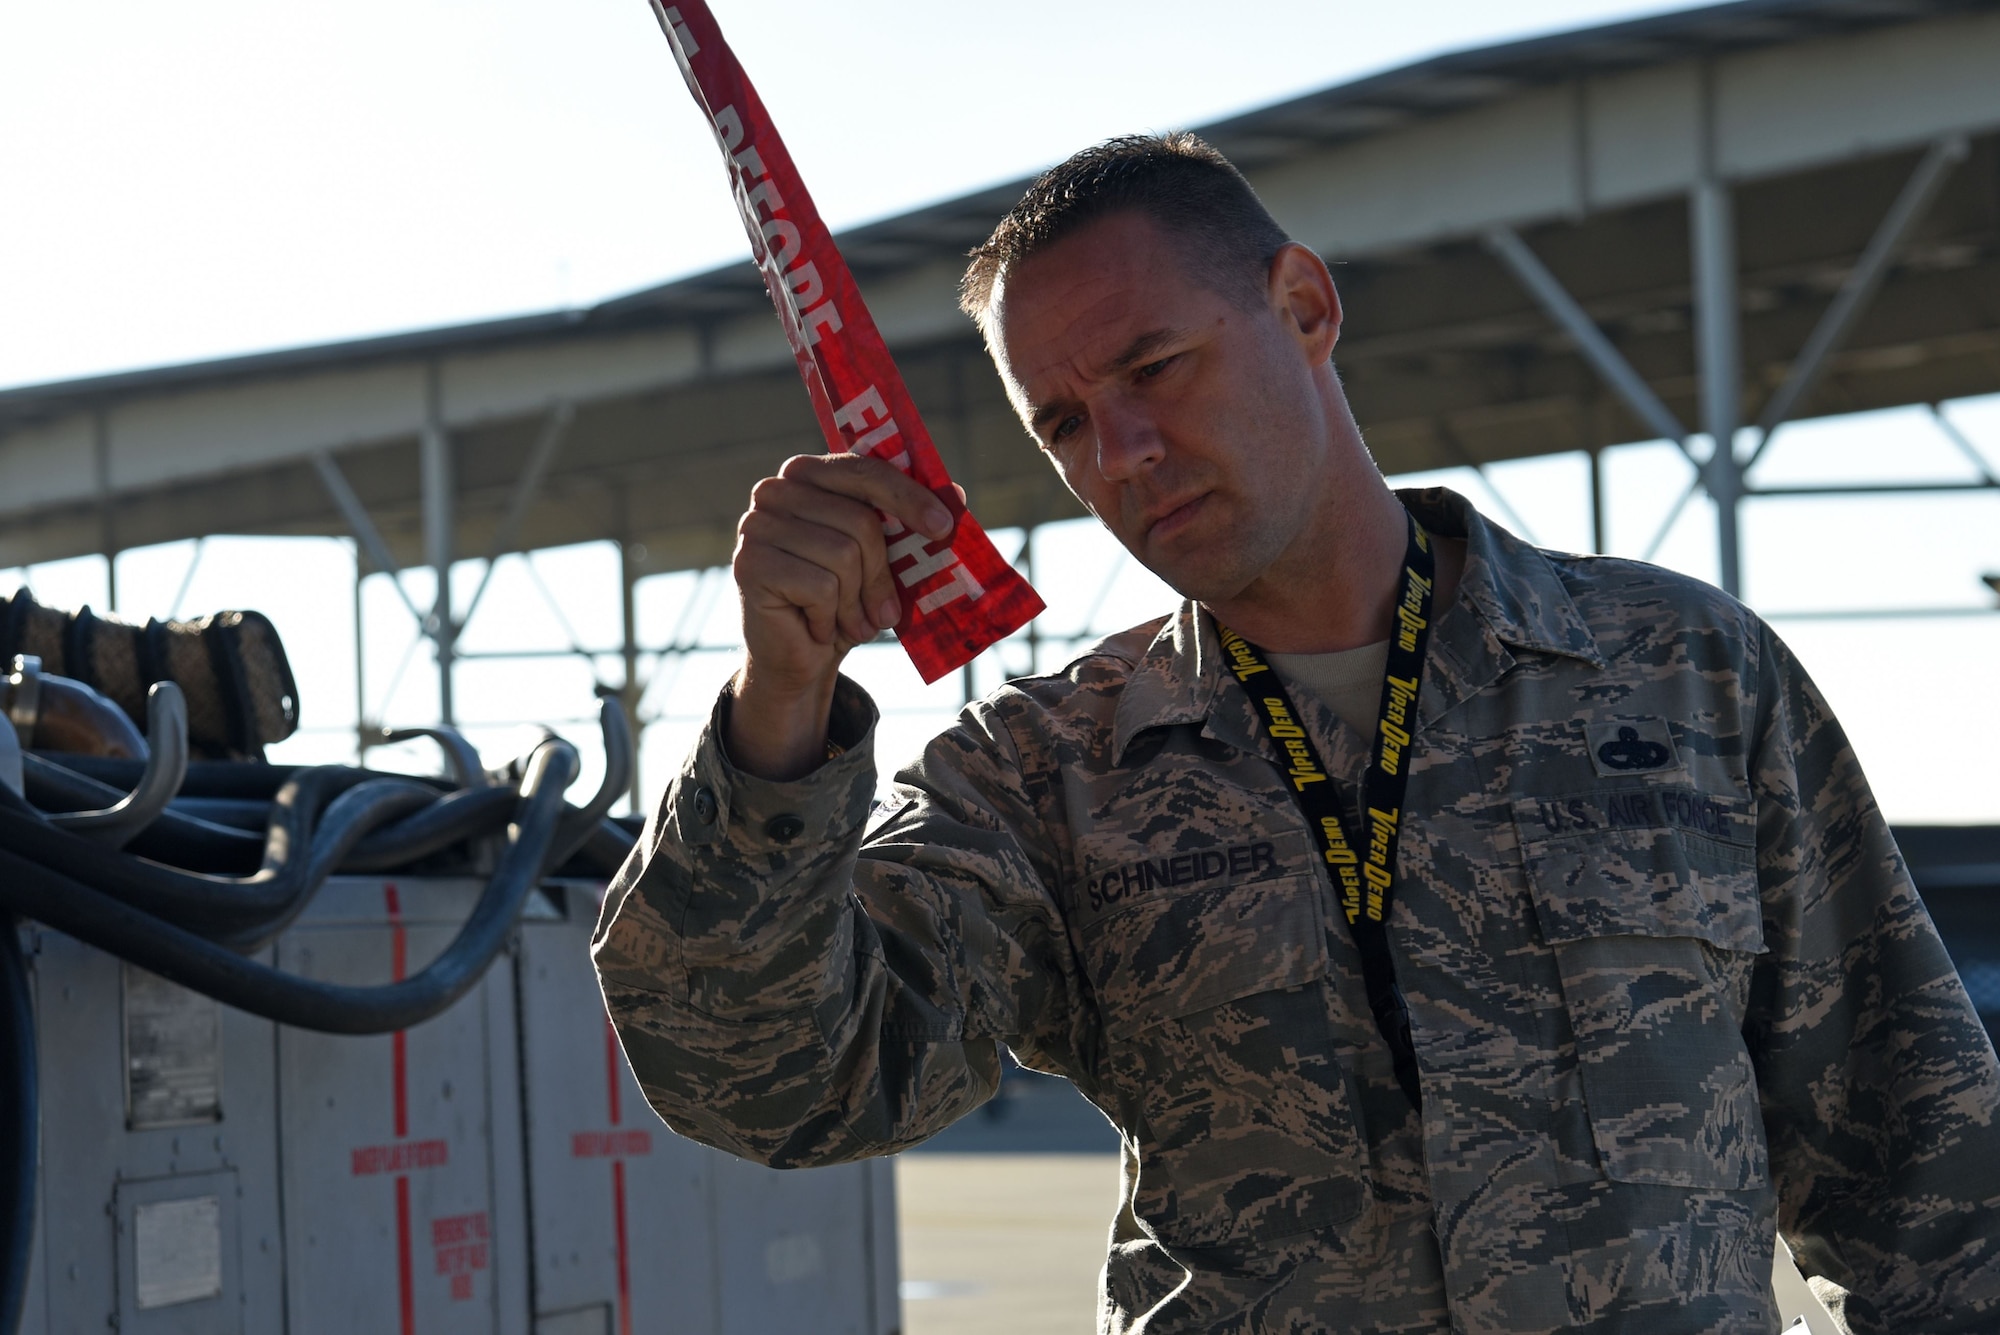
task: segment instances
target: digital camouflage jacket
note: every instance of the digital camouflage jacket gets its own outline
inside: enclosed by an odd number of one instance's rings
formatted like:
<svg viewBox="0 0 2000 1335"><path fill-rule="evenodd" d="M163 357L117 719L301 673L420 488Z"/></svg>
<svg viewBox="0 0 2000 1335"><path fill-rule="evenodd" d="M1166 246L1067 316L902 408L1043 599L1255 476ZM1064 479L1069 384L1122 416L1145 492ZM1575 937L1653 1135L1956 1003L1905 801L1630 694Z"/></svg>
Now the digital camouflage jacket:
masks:
<svg viewBox="0 0 2000 1335"><path fill-rule="evenodd" d="M773 1166L824 1164L908 1148L993 1094L1006 1045L1028 1066L1069 1077L1123 1135L1123 1196L1102 1281L1099 1329L1111 1332L1773 1332L1773 1230L1783 1231L1804 1270L1850 1291L1845 1316L1856 1332L2000 1330L2000 1077L1990 1048L1834 718L1785 647L1751 612L1702 583L1630 561L1550 554L1523 545L1446 491L1404 495L1432 530L1466 537L1469 558L1454 604L1438 615L1421 694L1389 937L1421 1067L1421 1119L1397 1087L1332 885L1243 690L1222 664L1213 622L1194 607L1106 640L1056 674L1014 681L968 709L904 771L873 822L872 704L843 681L833 735L856 745L804 780L771 784L731 768L712 720L610 895L594 949L606 997L639 1081L678 1132ZM1349 801L1367 759L1364 740L1302 691L1298 707Z"/></svg>

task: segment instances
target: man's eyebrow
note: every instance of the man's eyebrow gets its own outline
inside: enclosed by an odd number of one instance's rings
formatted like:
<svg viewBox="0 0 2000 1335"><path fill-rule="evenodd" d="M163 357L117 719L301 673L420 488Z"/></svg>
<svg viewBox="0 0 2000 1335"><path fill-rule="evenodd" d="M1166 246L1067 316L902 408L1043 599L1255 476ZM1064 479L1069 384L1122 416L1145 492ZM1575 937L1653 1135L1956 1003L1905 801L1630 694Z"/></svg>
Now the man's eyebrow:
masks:
<svg viewBox="0 0 2000 1335"><path fill-rule="evenodd" d="M1145 361L1162 348L1183 338L1187 331L1171 328L1159 328L1139 334L1115 356L1102 364L1098 374L1104 377L1113 376ZM1067 400L1056 400L1035 409L1030 419L1030 427L1039 435L1047 424L1065 414L1072 405Z"/></svg>
<svg viewBox="0 0 2000 1335"><path fill-rule="evenodd" d="M1030 420L1031 429L1039 437L1048 424L1067 413L1072 405L1066 400L1054 400L1035 409Z"/></svg>
<svg viewBox="0 0 2000 1335"><path fill-rule="evenodd" d="M1107 376L1124 371L1147 360L1158 350L1183 338L1186 331L1172 328L1159 328L1138 335L1116 356L1105 363L1100 373Z"/></svg>

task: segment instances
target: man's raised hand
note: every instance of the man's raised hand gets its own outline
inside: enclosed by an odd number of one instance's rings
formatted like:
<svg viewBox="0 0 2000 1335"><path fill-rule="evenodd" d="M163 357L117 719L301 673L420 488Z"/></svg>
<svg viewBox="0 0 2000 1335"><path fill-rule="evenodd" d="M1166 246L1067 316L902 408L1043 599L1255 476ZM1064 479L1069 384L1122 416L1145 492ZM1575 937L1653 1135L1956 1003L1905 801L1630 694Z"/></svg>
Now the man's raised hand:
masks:
<svg viewBox="0 0 2000 1335"><path fill-rule="evenodd" d="M732 565L741 603L746 662L731 688L734 697L725 741L733 763L750 773L773 779L797 778L822 762L835 678L847 651L896 623L900 615L897 585L890 572L881 516L885 514L935 539L947 537L954 527L950 511L926 488L886 462L859 455L796 456L752 489L750 507L741 518Z"/></svg>

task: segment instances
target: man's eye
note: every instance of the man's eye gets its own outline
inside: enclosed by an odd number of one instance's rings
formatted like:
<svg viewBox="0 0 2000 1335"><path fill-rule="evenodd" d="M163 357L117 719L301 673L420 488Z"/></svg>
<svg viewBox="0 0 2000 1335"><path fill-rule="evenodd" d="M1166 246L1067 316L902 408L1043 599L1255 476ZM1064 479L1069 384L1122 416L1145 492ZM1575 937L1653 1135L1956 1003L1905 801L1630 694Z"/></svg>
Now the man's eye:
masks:
<svg viewBox="0 0 2000 1335"><path fill-rule="evenodd" d="M1082 416L1073 414L1060 420L1050 434L1050 440L1052 444L1062 442L1075 433L1082 425Z"/></svg>
<svg viewBox="0 0 2000 1335"><path fill-rule="evenodd" d="M1136 373L1138 379L1150 379L1156 377L1176 359L1170 356L1140 366Z"/></svg>

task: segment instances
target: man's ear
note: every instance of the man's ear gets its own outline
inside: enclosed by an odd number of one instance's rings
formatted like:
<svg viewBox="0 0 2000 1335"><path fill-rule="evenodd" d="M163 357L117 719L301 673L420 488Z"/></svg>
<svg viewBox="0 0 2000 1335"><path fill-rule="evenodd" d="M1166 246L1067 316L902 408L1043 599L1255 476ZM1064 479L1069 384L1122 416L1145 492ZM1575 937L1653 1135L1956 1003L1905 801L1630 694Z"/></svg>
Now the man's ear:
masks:
<svg viewBox="0 0 2000 1335"><path fill-rule="evenodd" d="M1287 243L1273 259L1269 270L1268 293L1271 306L1287 333L1299 342L1310 364L1320 364L1330 359L1339 337L1342 315L1339 296L1327 266L1313 250L1298 243Z"/></svg>

